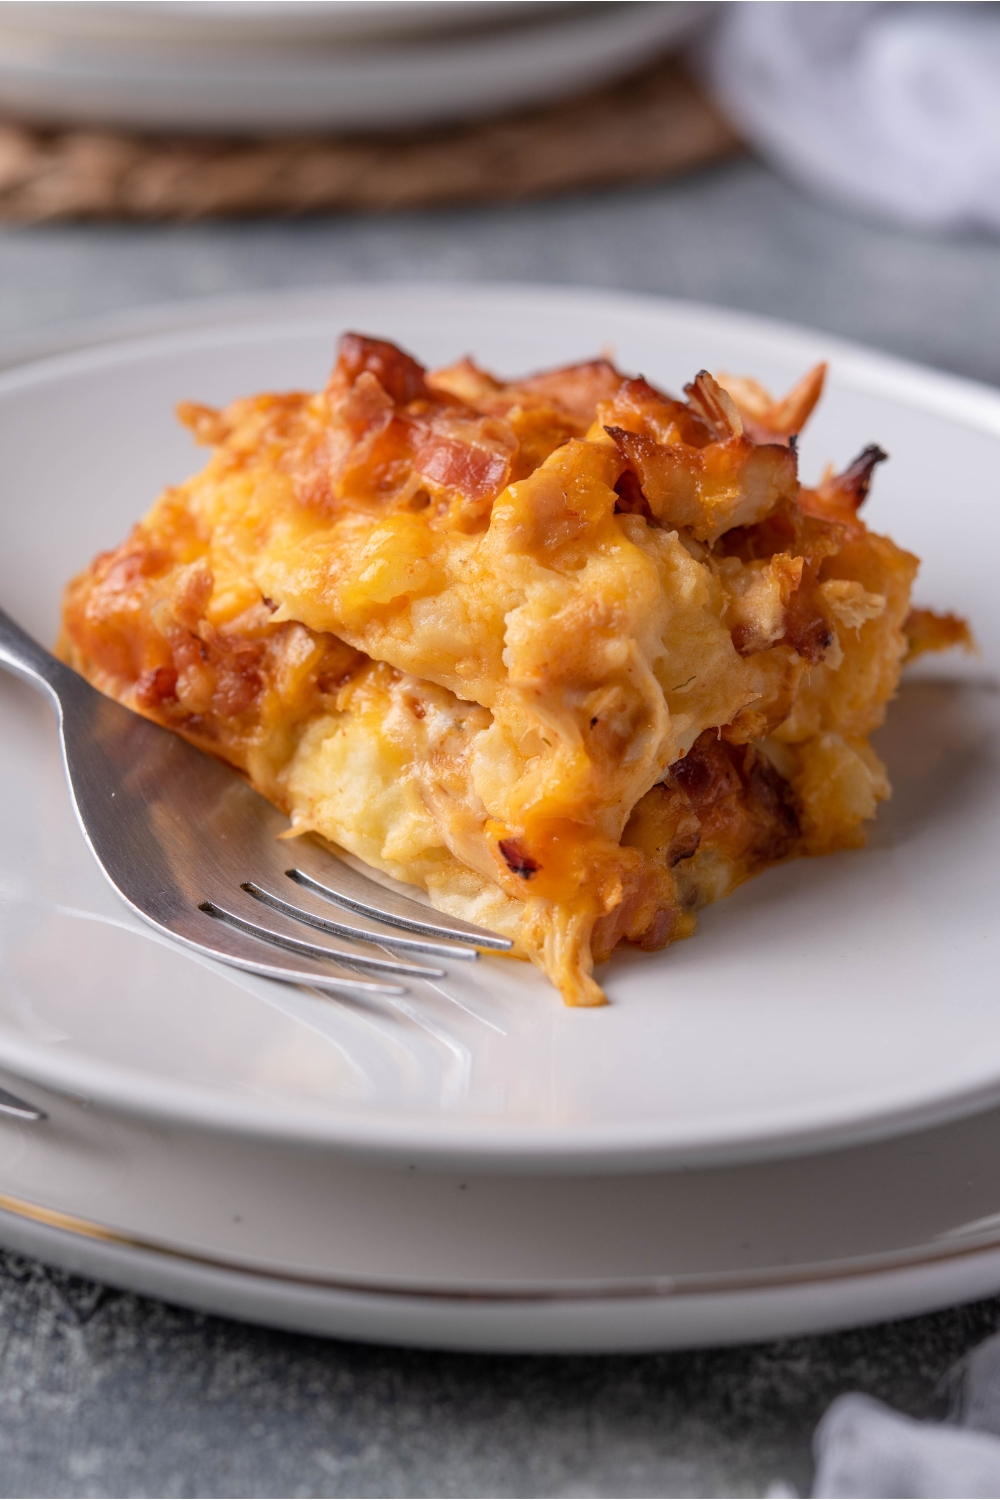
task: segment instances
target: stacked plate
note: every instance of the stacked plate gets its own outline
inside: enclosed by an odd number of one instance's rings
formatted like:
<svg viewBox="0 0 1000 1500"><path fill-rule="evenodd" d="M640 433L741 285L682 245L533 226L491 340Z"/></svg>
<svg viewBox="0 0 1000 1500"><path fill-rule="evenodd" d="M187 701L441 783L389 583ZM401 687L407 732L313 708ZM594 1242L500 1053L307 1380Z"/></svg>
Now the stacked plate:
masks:
<svg viewBox="0 0 1000 1500"><path fill-rule="evenodd" d="M870 522L925 557L920 598L969 615L983 650L978 660L941 661L907 679L880 740L896 789L865 850L773 869L706 913L697 937L662 954L623 953L606 968L607 1009L574 1012L528 967L490 957L388 1003L352 1003L261 980L196 959L141 927L102 882L69 808L49 708L21 683L0 673L0 1069L0 1242L103 1279L195 1305L295 1328L391 1341L502 1349L634 1349L773 1336L916 1312L1000 1289L1000 929L994 907L1000 857L1000 604L992 564L1000 549L1000 513L985 478L1000 468L1000 395L815 335L687 304L548 289L394 285L199 306L64 336L61 349L24 350L0 376L0 450L4 455L0 603L44 640L55 637L63 581L125 532L165 483L180 481L198 461L170 415L177 398L219 403L245 392L320 384L345 326L390 336L437 364L468 351L506 375L615 347L620 364L676 389L701 366L749 372L781 391L819 358L831 359L831 386L802 446L806 476L878 439L893 454L870 502Z"/></svg>
<svg viewBox="0 0 1000 1500"><path fill-rule="evenodd" d="M159 0L43 0L43 4L8 0L0 9L0 111L29 121L191 131L286 132L317 130L360 131L440 124L543 103L608 81L679 41L710 7L673 0L417 0Z"/></svg>

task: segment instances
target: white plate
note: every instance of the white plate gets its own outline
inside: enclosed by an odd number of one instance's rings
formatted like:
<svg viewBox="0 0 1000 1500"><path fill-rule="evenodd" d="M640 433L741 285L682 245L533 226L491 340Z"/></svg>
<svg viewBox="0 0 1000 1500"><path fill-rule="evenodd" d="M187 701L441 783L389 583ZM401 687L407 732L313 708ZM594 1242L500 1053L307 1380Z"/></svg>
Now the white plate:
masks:
<svg viewBox="0 0 1000 1500"><path fill-rule="evenodd" d="M439 33L520 21L549 12L569 14L580 7L564 0L44 0L3 0L3 27L26 37L78 42L98 39L107 42L210 46L215 43L244 49L257 44L298 45Z"/></svg>
<svg viewBox="0 0 1000 1500"><path fill-rule="evenodd" d="M0 5L0 104L5 114L45 123L88 124L187 131L356 131L413 127L472 118L546 102L595 86L649 60L684 34L702 15L706 6L688 0L625 0L618 4L573 6L554 18L546 14L492 30L411 40L391 39L368 45L301 43L295 46L165 45L159 41L123 44L96 37L89 41L32 34L4 24L4 7Z"/></svg>
<svg viewBox="0 0 1000 1500"><path fill-rule="evenodd" d="M510 1174L426 1170L287 1143L272 1144L140 1121L3 1077L49 1115L29 1125L0 1116L0 1243L79 1273L207 1310L302 1331L385 1342L529 1352L639 1350L773 1338L910 1315L997 1292L1000 1282L1000 1193L996 1169L1000 1124L998 1111L887 1142L794 1160L678 1172L604 1175Z"/></svg>
<svg viewBox="0 0 1000 1500"><path fill-rule="evenodd" d="M866 850L770 871L704 914L699 936L660 955L624 954L607 967L608 1008L571 1012L531 969L492 959L395 1009L351 1006L200 963L144 932L98 877L68 810L48 708L19 682L0 678L0 1060L18 1074L134 1112L276 1139L317 1141L412 1161L589 1172L784 1154L870 1138L958 1116L1000 1097L996 875L1000 850L996 661L1000 645L1000 603L992 572L999 545L1000 396L815 335L690 305L620 295L511 287L365 286L169 311L157 331L79 350L0 374L0 451L3 463L0 601L43 639L54 637L62 582L99 548L115 544L164 484L188 474L199 460L170 414L178 397L220 402L254 389L315 385L326 377L337 333L352 326L394 337L434 364L471 350L507 374L616 346L621 363L676 388L701 365L749 371L781 390L824 353L833 359L830 389L802 447L806 476L877 439L892 453L869 504L869 519L927 558L918 597L968 612L984 650L981 660L940 663L903 690L882 742L897 789Z"/></svg>

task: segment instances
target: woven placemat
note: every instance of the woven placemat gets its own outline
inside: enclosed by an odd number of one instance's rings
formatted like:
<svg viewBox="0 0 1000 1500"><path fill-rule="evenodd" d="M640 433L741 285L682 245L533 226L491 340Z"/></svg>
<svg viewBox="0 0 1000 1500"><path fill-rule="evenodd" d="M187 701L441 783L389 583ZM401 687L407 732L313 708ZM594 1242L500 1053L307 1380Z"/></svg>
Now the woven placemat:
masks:
<svg viewBox="0 0 1000 1500"><path fill-rule="evenodd" d="M43 129L0 121L0 218L25 223L81 219L183 220L254 215L291 215L337 209L374 211L465 202L501 201L666 175L716 159L738 149L738 139L690 77L671 59L615 85L540 109L452 129L393 136L231 139L154 136L98 129Z"/></svg>

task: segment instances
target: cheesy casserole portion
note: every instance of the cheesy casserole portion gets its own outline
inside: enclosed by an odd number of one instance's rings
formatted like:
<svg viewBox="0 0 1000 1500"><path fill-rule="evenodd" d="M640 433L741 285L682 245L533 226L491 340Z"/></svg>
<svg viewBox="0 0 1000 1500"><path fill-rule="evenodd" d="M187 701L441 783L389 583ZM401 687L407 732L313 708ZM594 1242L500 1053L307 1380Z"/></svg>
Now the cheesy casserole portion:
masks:
<svg viewBox="0 0 1000 1500"><path fill-rule="evenodd" d="M251 396L221 411L185 404L179 416L214 453L199 476L165 493L122 546L101 556L67 588L61 655L99 688L241 769L301 833L314 832L396 878L423 886L437 906L510 936L574 1005L604 1000L592 971L623 940L654 950L694 930L696 910L770 863L862 844L864 825L890 786L868 741L898 683L917 559L866 528L858 513L882 451L873 447L811 490L798 483L795 439L822 390L822 366L777 402L752 381L698 374L681 402L601 360L504 384L467 361L430 373L389 342L349 334L325 391ZM923 612L913 617L914 645L922 650L968 638L961 622Z"/></svg>

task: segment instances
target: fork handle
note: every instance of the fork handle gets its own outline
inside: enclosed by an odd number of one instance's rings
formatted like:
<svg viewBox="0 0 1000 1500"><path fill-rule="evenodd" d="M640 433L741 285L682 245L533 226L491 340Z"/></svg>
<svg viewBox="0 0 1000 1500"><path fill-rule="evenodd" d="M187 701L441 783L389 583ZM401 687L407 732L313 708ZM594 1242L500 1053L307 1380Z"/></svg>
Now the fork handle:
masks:
<svg viewBox="0 0 1000 1500"><path fill-rule="evenodd" d="M24 630L0 607L0 665L20 677L58 702L60 690L75 674Z"/></svg>

